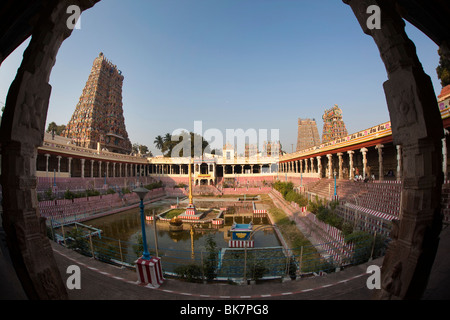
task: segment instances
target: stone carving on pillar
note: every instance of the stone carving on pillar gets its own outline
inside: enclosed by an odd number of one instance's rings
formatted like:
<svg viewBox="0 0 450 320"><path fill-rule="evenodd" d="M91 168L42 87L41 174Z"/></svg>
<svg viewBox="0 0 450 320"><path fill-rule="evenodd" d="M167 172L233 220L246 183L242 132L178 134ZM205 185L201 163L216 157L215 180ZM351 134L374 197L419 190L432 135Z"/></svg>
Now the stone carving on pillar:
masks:
<svg viewBox="0 0 450 320"><path fill-rule="evenodd" d="M424 73L423 68L418 58L414 44L408 37L405 31L405 23L397 11L396 1L369 0L344 0L352 9L363 31L372 37L379 50L387 72L388 80L383 84L391 121L394 145L402 145L402 188L400 218L397 229L388 248L383 263L381 278L382 288L375 294L378 299L420 299L426 287L438 246L442 223L440 199L443 180L441 142L443 135L443 126L435 94L430 77ZM367 8L371 5L379 6L381 13L381 29L369 29L367 25Z"/></svg>
<svg viewBox="0 0 450 320"><path fill-rule="evenodd" d="M52 248L46 234L45 218L41 217L38 207L36 188L37 184L36 169L37 148L42 145L51 88L49 84L50 73L55 62L56 55L62 43L71 33L66 24L68 16L66 10L70 4L79 5L81 11L94 5L97 1L62 1L48 3L29 21L25 20L21 21L31 32L30 42L23 55L23 60L9 89L0 130L0 138L2 158L2 173L1 178L3 202L2 226L5 232L6 244L17 275L26 294L29 299L67 299L68 295L59 270L54 259ZM30 6L30 13L33 13L34 7Z"/></svg>

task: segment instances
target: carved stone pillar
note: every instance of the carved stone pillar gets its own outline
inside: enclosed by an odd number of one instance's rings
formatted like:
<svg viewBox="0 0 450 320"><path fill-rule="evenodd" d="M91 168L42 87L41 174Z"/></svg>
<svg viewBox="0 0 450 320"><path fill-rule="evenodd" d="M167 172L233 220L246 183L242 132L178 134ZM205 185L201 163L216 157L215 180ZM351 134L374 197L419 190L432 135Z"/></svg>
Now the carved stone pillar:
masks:
<svg viewBox="0 0 450 320"><path fill-rule="evenodd" d="M68 159L68 171L69 177L72 177L72 173L70 172L72 172L71 168L71 164L73 159L74 158L70 157Z"/></svg>
<svg viewBox="0 0 450 320"><path fill-rule="evenodd" d="M332 167L332 154L327 154L328 162L327 173L327 177L328 179L332 179L333 178Z"/></svg>
<svg viewBox="0 0 450 320"><path fill-rule="evenodd" d="M48 174L49 170L49 160L50 154L45 154L46 160L46 171Z"/></svg>
<svg viewBox="0 0 450 320"><path fill-rule="evenodd" d="M316 157L317 161L317 171L319 178L322 178L322 169L321 160L321 156L318 156Z"/></svg>
<svg viewBox="0 0 450 320"><path fill-rule="evenodd" d="M360 151L362 153L363 157L363 178L366 178L367 168L367 155L368 149L366 148L361 148Z"/></svg>
<svg viewBox="0 0 450 320"><path fill-rule="evenodd" d="M85 159L81 159L81 177L84 178L85 176Z"/></svg>
<svg viewBox="0 0 450 320"><path fill-rule="evenodd" d="M383 160L383 155L382 150L384 146L384 145L379 144L378 146L377 144L375 148L378 150L378 154L379 172L379 180L382 181L384 180Z"/></svg>
<svg viewBox="0 0 450 320"><path fill-rule="evenodd" d="M62 156L57 156L58 162L57 169L58 167L58 173L62 172L61 171L61 162Z"/></svg>
<svg viewBox="0 0 450 320"><path fill-rule="evenodd" d="M338 158L338 167L339 165L338 177L339 179L343 179L343 157L342 159L343 153L339 153L337 154Z"/></svg>
<svg viewBox="0 0 450 320"><path fill-rule="evenodd" d="M353 157L354 151L349 151L347 152L349 156L349 179L352 180L354 179L354 174Z"/></svg>
<svg viewBox="0 0 450 320"><path fill-rule="evenodd" d="M41 217L38 205L36 190L37 183L36 168L37 148L42 145L51 90L49 79L60 46L71 33L66 24L68 16L66 12L70 1L58 1L45 4L29 22L25 16L21 22L25 27L23 31L30 30L30 42L23 55L23 60L9 89L0 130L1 156L2 208L2 225L5 232L6 244L15 270L24 291L29 299L68 299L67 292L59 270L54 258L51 246L46 234L45 218ZM69 4L79 5L82 12L96 2L73 1ZM30 5L30 17L34 10Z"/></svg>
<svg viewBox="0 0 450 320"><path fill-rule="evenodd" d="M305 159L305 173L306 173L310 172L308 170L308 159Z"/></svg>
<svg viewBox="0 0 450 320"><path fill-rule="evenodd" d="M311 173L315 173L314 162L314 158L312 158L314 157L310 158L311 169Z"/></svg>
<svg viewBox="0 0 450 320"><path fill-rule="evenodd" d="M91 162L91 166L90 177L93 178L94 176L94 167L93 169L94 165L94 161L96 160L90 160Z"/></svg>
<svg viewBox="0 0 450 320"><path fill-rule="evenodd" d="M403 160L400 220L395 220L390 243L383 261L381 280L382 289L377 291L376 296L383 299L420 299L426 287L438 246L440 233L442 228L441 202L442 181L443 183L441 141L443 134L443 125L431 80L424 72L414 45L405 32L405 23L397 11L396 1L368 0L345 0L344 2L350 5L364 32L373 37L386 68L388 80L383 84L391 121L394 145L401 145ZM367 25L368 14L366 13L369 5L377 5L381 13L381 25L379 29L369 29Z"/></svg>

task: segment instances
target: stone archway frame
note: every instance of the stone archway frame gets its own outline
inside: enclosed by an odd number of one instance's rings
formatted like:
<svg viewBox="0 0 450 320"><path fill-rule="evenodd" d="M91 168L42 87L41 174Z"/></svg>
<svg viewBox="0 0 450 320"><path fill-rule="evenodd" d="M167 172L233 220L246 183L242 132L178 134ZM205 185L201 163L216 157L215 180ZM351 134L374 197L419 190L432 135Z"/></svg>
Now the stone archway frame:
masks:
<svg viewBox="0 0 450 320"><path fill-rule="evenodd" d="M404 23L390 2L378 1L344 0L353 10L365 33L373 37L379 49L387 70L389 79L384 85L393 127L393 134L396 144L402 145L404 153L404 188L402 192L402 218L393 234L394 239L384 260L381 298L403 298L420 297L427 280L421 274L428 275L437 249L440 229L440 186L442 182L440 144L443 134L442 123L434 111L436 99L428 76L424 74L413 45L404 32ZM54 261L49 242L45 237L44 225L37 208L35 167L36 148L41 145L51 89L48 81L58 50L62 43L72 32L66 28L66 7L78 3L82 11L95 5L99 0L64 0L45 8L40 20L32 34L32 39L24 55L24 59L8 95L1 132L2 154L2 181L4 198L3 205L3 224L7 237L7 242L17 273L29 298L67 299L67 294ZM366 10L370 4L378 5L382 11L383 22L381 30L368 30L366 24L367 17Z"/></svg>
<svg viewBox="0 0 450 320"><path fill-rule="evenodd" d="M443 181L443 176L441 168L442 158L440 141L443 137L443 126L431 80L424 72L414 45L405 33L405 23L397 11L395 1L371 0L342 0L351 7L363 31L374 39L386 68L388 80L383 84L391 120L394 144L402 146L403 158L403 181L402 198L399 221L395 221L391 236L392 240L383 262L382 275L382 288L374 297L381 299L419 299L425 290L438 246L442 222L440 207L441 186ZM366 9L371 5L377 5L381 11L381 29L369 29L367 22L369 15Z"/></svg>
<svg viewBox="0 0 450 320"><path fill-rule="evenodd" d="M24 53L22 62L16 76L9 89L0 131L0 140L2 148L2 172L3 210L2 223L6 236L6 241L14 267L28 299L67 299L68 295L55 261L49 240L46 235L45 219L40 217L36 193L36 167L37 149L43 142L47 112L51 90L49 79L59 49L63 42L73 32L67 26L67 21L72 13L68 14L67 10L70 5L78 5L81 12L93 6L98 0L64 0L47 3L40 8L38 18L31 32L31 40Z"/></svg>

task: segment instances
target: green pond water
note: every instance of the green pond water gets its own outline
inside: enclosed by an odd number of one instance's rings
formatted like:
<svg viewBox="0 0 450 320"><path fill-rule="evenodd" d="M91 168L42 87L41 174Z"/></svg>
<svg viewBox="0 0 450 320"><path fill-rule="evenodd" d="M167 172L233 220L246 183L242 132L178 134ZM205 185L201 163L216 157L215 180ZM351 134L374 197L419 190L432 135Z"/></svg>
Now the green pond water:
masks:
<svg viewBox="0 0 450 320"><path fill-rule="evenodd" d="M155 236L155 224L151 221L146 221L145 226L148 248L151 255L155 255L156 245L157 240L158 255L162 258L165 270L172 269L178 264L183 264L200 261L206 253L207 236L211 236L215 242L218 249L228 248L228 242L229 238L228 231L233 223L233 218L227 218L223 226L214 226L210 224L197 225L191 239L190 223L183 223L183 231L175 232L169 231L169 223L160 221L156 222L156 241ZM136 248L141 232L140 208L136 208L112 215L87 221L84 224L103 230L101 239L94 239L96 250L101 247L108 252L109 256L113 254L116 260L132 264L138 257L139 252ZM280 242L272 229L268 228L254 234L255 247L259 248L266 247L281 247ZM145 210L151 214L154 210L156 215L170 209L170 201L164 201L145 206ZM215 201L201 201L194 204L199 208L218 208L225 204ZM267 218L253 218L254 229L261 225L266 225L270 223ZM253 220L249 218L237 217L234 219L238 223L248 223ZM251 202L247 208L236 208L236 213L251 212Z"/></svg>

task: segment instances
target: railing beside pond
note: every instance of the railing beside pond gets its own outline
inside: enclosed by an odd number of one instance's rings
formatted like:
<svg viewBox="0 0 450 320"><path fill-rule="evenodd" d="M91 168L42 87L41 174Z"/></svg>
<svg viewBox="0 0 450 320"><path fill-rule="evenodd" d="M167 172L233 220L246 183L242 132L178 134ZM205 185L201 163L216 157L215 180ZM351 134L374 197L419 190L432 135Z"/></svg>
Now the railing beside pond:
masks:
<svg viewBox="0 0 450 320"><path fill-rule="evenodd" d="M194 250L182 250L170 248L158 248L158 256L161 257L164 275L183 278L190 281L200 281L208 279L235 282L240 282L244 280L268 280L272 279L312 277L334 272L352 265L356 265L384 255L387 243L371 237L363 236L345 240L353 244L353 254L336 259L329 255L329 248L338 248L343 245L343 241L335 241L286 250L282 247L257 248L251 249L220 248L212 252L205 248ZM141 240L138 236L135 241L126 241L100 236L94 236L90 234L72 233L66 232L65 237L56 237L60 244L77 251L81 254L89 256L106 263L134 269L134 263L142 254L142 247ZM156 248L149 246L149 251L152 256L156 255ZM49 227L48 237L53 239L54 234Z"/></svg>

